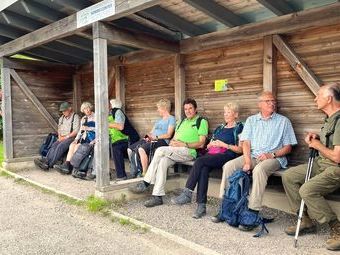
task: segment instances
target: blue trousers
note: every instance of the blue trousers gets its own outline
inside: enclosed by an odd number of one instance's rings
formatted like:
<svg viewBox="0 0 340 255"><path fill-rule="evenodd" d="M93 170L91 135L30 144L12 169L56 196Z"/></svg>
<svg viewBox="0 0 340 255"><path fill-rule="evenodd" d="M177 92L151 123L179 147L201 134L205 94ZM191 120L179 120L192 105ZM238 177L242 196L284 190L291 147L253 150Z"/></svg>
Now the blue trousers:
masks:
<svg viewBox="0 0 340 255"><path fill-rule="evenodd" d="M187 188L193 191L197 184L197 203L207 203L207 192L208 188L209 174L213 169L218 168L222 168L225 163L230 160L235 158L237 156L234 152L227 151L226 153L216 154L213 155L207 154L196 159L194 164L190 172L189 176L187 180L186 187Z"/></svg>

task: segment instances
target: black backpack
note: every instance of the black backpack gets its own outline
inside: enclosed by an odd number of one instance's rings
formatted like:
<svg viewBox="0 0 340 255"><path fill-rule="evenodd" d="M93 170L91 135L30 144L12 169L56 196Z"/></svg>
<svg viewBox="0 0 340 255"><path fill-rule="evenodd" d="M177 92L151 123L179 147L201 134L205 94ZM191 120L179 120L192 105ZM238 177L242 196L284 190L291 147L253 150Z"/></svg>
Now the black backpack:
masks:
<svg viewBox="0 0 340 255"><path fill-rule="evenodd" d="M138 150L144 143L142 143L135 147L135 149L132 150L130 164L130 170L131 176L136 177L141 176L142 174L142 166L141 161ZM155 142L153 141L151 141L151 145L150 152L148 158L148 163L150 164L151 160L152 161L155 150L154 146ZM146 144L146 141L145 142Z"/></svg>
<svg viewBox="0 0 340 255"><path fill-rule="evenodd" d="M114 119L115 115L115 113L119 110L124 114L125 118L124 128L121 132L129 137L129 144L132 144L140 140L140 137L138 133L134 127L132 125L125 113L119 108L113 108L111 112L111 113Z"/></svg>
<svg viewBox="0 0 340 255"><path fill-rule="evenodd" d="M45 139L42 145L40 146L39 153L42 157L46 157L47 154L53 143L57 141L58 139L58 135L55 133L49 133L47 137Z"/></svg>

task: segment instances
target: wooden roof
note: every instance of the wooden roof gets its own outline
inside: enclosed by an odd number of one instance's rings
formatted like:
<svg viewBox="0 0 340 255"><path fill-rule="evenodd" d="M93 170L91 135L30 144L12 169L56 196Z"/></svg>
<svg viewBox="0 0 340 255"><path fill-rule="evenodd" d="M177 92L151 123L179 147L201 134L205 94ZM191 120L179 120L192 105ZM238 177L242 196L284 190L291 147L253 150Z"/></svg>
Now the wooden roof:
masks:
<svg viewBox="0 0 340 255"><path fill-rule="evenodd" d="M251 24L274 19L280 16L306 10L310 10L337 3L337 0L320 0L316 1L304 0L206 0L138 0L132 1L116 0L117 15L105 20L108 31L116 30L109 42L108 53L111 57L142 49L149 49L157 45L162 45L161 49L157 46L156 51L168 50L172 52L179 49L179 41L199 36L203 36L215 32L232 30L233 27L241 27ZM0 3L0 56L6 56L18 53L49 61L71 64L83 64L93 60L92 43L92 31L90 26L81 31L65 26L65 30L70 29L68 33L51 36L46 32L47 39L41 38L39 42L26 47L28 40L37 40L35 35L28 37L31 33L59 21L59 30L64 29L60 25L64 25L65 21L72 22L76 12L96 3L99 0L27 0L13 1L7 0ZM131 42L132 37L138 38L139 44ZM20 42L18 38L22 39L18 46L13 48L14 42ZM116 39L119 33L119 40Z"/></svg>

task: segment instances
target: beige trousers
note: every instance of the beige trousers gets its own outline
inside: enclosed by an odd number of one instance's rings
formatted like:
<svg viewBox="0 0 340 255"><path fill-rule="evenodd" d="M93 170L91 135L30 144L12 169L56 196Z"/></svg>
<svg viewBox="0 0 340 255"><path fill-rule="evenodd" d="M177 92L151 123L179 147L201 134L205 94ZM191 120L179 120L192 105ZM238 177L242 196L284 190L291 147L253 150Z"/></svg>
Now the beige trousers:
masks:
<svg viewBox="0 0 340 255"><path fill-rule="evenodd" d="M187 147L181 147L163 146L165 147L160 147L156 150L153 158L149 166L146 174L144 178L144 181L154 185L153 191L152 195L157 196L165 196L165 186L167 175L167 171L169 167L174 165L177 162L183 162L193 160L193 157L191 156Z"/></svg>
<svg viewBox="0 0 340 255"><path fill-rule="evenodd" d="M276 171L280 169L280 162L276 159L268 159L263 161L259 161L253 158L252 159L252 177L253 179L252 188L249 199L249 203L248 208L255 210L260 210L262 206L262 202L263 196L267 183L268 177ZM219 197L222 199L228 184L228 178L237 170L243 168L244 162L244 155L237 158L226 163L223 167L223 172L222 179L220 187L220 192Z"/></svg>

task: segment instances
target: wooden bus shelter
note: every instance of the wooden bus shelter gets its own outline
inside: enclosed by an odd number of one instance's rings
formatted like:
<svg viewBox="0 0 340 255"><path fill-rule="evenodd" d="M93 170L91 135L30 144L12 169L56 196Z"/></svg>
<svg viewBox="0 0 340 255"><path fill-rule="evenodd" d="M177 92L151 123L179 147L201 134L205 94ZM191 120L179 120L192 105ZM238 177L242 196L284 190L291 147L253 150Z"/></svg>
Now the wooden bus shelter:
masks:
<svg viewBox="0 0 340 255"><path fill-rule="evenodd" d="M71 101L77 112L82 101L91 101L95 104L97 141L95 148L97 178L96 185L98 192L108 190L110 185L109 178L108 98L119 97L124 103L126 112L141 135L149 130L156 117L155 104L162 96L171 99L177 120L182 116L182 103L185 97L192 97L197 100L200 114L208 117L211 129L223 121L223 105L230 100L241 103L241 120L257 111L256 94L263 90L273 91L278 97L278 111L291 118L299 143L291 158L292 161L304 161L307 149L303 144L304 131L318 130L323 120L323 114L316 109L313 100L316 92L323 82L340 81L340 2L335 0L321 0L317 1L299 0L122 0L111 1L106 0L99 4L114 4L114 13L79 26L81 14L89 10L101 12L104 8L95 9L96 0L7 0L0 3L0 42L1 74L3 93L5 164L8 168L26 167L37 154L39 146L46 134L57 129L58 107L62 101ZM227 80L229 89L224 91L214 91L215 80ZM19 53L39 60L23 60L10 57Z"/></svg>

